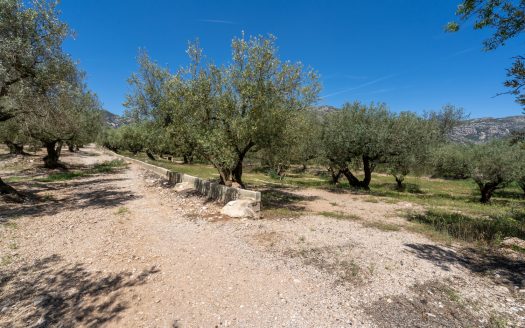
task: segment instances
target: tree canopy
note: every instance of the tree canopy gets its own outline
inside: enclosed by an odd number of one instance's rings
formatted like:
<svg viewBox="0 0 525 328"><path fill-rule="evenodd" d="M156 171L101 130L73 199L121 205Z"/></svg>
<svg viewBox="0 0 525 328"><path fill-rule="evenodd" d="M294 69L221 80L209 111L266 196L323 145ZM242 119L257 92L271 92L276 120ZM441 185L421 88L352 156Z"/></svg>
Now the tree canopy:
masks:
<svg viewBox="0 0 525 328"><path fill-rule="evenodd" d="M525 29L525 0L465 0L458 6L456 14L461 22L465 23L472 18L474 20L473 27L478 30L487 29L493 30L492 35L483 42L485 50L490 51L504 45L509 39L517 37L521 35ZM518 103L525 107L525 93L521 90L525 84L525 56L517 54L515 60L511 67L507 69L508 80L503 84L511 90L506 92L515 95ZM453 32L457 32L460 28L460 22L451 22L447 24L446 30Z"/></svg>
<svg viewBox="0 0 525 328"><path fill-rule="evenodd" d="M278 57L275 37L271 36L266 37L260 36L247 38L243 37L233 39L231 62L221 67L204 60L203 53L198 43L190 44L187 52L190 57L190 65L172 74L143 57L139 61L140 66L139 74L133 75L130 82L134 89L128 97L127 105L130 110L130 116L142 120L151 120L168 129L173 136L178 136L180 144L191 145L193 150L209 162L218 170L222 183L228 185L235 183L244 187L242 179L243 160L249 151L263 149L271 146L275 140L283 138L287 127L293 117L294 112L304 110L316 100L319 90L317 75L311 70L305 70L300 63L283 62Z"/></svg>

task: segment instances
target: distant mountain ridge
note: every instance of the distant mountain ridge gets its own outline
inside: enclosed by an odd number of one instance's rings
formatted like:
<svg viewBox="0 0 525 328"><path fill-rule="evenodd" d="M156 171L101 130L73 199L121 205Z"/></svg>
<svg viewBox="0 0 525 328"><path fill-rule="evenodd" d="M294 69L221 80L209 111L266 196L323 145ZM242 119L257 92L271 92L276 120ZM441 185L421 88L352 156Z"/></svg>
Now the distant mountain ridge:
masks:
<svg viewBox="0 0 525 328"><path fill-rule="evenodd" d="M500 138L508 136L513 131L525 131L525 114L518 116L512 116L500 118L490 118L492 117L471 119L464 122L453 130L450 137L453 141L461 143L481 143L496 138ZM126 122L123 117L103 109L104 120L108 126L115 128L122 126ZM325 114L339 110L333 106L324 105L310 108L312 110L321 114Z"/></svg>
<svg viewBox="0 0 525 328"><path fill-rule="evenodd" d="M480 118L468 120L464 122L459 126L454 129L451 135L451 139L456 142L465 143L482 143L494 139L506 137L514 131L525 131L525 115L514 116L499 118Z"/></svg>
<svg viewBox="0 0 525 328"><path fill-rule="evenodd" d="M518 116L512 116L500 118L494 118L490 117L473 119L467 120L453 130L450 137L454 142L465 143L482 143L493 139L502 138L510 135L514 131L525 131L525 115ZM338 110L337 107L324 105L320 106L312 107L312 110L321 114L326 114Z"/></svg>
<svg viewBox="0 0 525 328"><path fill-rule="evenodd" d="M113 128L117 128L124 124L124 121L122 117L116 114L110 112L106 110L102 110L103 117L104 121L108 126Z"/></svg>

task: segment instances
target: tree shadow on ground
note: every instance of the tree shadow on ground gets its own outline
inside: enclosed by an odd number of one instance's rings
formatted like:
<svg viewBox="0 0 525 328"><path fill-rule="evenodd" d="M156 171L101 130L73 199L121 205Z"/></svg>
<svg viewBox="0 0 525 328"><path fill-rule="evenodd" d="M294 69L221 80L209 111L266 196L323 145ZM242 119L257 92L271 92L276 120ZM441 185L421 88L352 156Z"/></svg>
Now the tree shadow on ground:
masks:
<svg viewBox="0 0 525 328"><path fill-rule="evenodd" d="M427 194L426 192L422 190L420 185L413 183L407 183L409 182L403 183L403 184L402 190L398 188L397 184L388 182L384 182L380 183L374 183L371 187L374 191L375 192L387 191L392 192L412 194L421 194L419 195Z"/></svg>
<svg viewBox="0 0 525 328"><path fill-rule="evenodd" d="M473 305L464 300L460 300L457 291L451 287L449 281L443 281L433 280L411 286L409 293L380 296L377 300L370 304L365 305L364 310L373 321L375 327L413 327L426 328L449 327L497 327L487 322L489 320L473 312Z"/></svg>
<svg viewBox="0 0 525 328"><path fill-rule="evenodd" d="M50 326L65 327L74 327L78 326L95 327L119 318L120 313L129 307L126 300L121 294L126 289L145 284L149 276L160 271L154 267L146 269L137 275L127 272L115 274L108 274L88 270L81 264L75 264L65 263L61 257L54 255L35 261L34 263L9 270L1 270L0 276L0 325L4 324L8 327L19 326L46 327Z"/></svg>
<svg viewBox="0 0 525 328"><path fill-rule="evenodd" d="M300 211L305 209L305 205L301 205L298 203L305 201L314 201L320 197L314 196L306 196L295 194L291 188L284 188L286 187L278 188L273 187L261 190L262 197L262 207L265 209L280 209L284 208L296 211Z"/></svg>
<svg viewBox="0 0 525 328"><path fill-rule="evenodd" d="M21 204L16 204L4 202L0 202L0 223L21 216L31 216L36 217L46 215L53 215L65 210L97 208L108 208L121 206L127 202L138 198L138 196L123 188L117 188L113 183L128 180L124 178L101 178L96 176L87 178L56 183L48 183L32 182L28 184L28 188L22 192L32 195L40 194L41 195Z"/></svg>
<svg viewBox="0 0 525 328"><path fill-rule="evenodd" d="M469 248L464 248L456 250L444 248L436 245L424 244L405 244L409 248L409 252L421 259L427 260L446 271L450 271L452 265L458 265L463 267L474 273L483 274L493 279L495 283L506 285L511 285L520 288L525 288L525 259L522 257L512 257L497 250Z"/></svg>

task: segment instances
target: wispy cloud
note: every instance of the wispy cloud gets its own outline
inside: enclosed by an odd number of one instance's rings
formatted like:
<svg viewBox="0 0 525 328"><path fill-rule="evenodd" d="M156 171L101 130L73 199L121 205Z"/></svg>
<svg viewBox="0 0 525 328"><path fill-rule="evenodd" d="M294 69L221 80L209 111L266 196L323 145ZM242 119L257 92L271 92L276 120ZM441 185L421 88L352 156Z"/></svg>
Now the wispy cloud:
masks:
<svg viewBox="0 0 525 328"><path fill-rule="evenodd" d="M336 73L334 74L329 74L325 76L321 76L324 80L337 79L341 79L360 80L365 80L369 77L362 75L356 75L346 74Z"/></svg>
<svg viewBox="0 0 525 328"><path fill-rule="evenodd" d="M224 24L233 25L238 24L235 22L227 20L213 19L199 19L196 21L200 22L216 24Z"/></svg>
<svg viewBox="0 0 525 328"><path fill-rule="evenodd" d="M376 84L377 83L390 79L396 76L395 74L390 74L392 75L387 75L359 85L352 87L347 88L333 92L323 96L321 96L321 100L322 99L342 94L359 89Z"/></svg>
<svg viewBox="0 0 525 328"><path fill-rule="evenodd" d="M456 52L449 55L443 58L445 59L449 59L468 53L473 51L477 48L472 47L471 48L467 48Z"/></svg>

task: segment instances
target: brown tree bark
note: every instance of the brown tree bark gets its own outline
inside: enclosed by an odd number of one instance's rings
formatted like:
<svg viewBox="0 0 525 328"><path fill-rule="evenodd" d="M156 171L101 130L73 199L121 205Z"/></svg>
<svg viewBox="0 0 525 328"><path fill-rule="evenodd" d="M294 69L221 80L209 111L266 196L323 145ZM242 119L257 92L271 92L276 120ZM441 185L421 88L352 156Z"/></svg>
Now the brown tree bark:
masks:
<svg viewBox="0 0 525 328"><path fill-rule="evenodd" d="M351 187L367 190L370 190L369 185L371 181L373 169L374 169L374 165L371 159L366 156L362 156L363 167L364 177L362 181L352 174L352 172L347 168L349 167L345 167L340 170L342 174L346 177Z"/></svg>
<svg viewBox="0 0 525 328"><path fill-rule="evenodd" d="M25 154L24 153L23 148L24 147L23 144L20 144L14 143L10 141L7 141L4 143L8 146L10 154L21 155Z"/></svg>
<svg viewBox="0 0 525 328"><path fill-rule="evenodd" d="M24 200L24 196L18 192L12 187L3 181L0 176L0 195L5 196L6 196L6 200L8 200L16 202L23 202Z"/></svg>
<svg viewBox="0 0 525 328"><path fill-rule="evenodd" d="M69 152L78 152L79 150L79 149L78 145L77 145L73 143L67 143L68 148Z"/></svg>
<svg viewBox="0 0 525 328"><path fill-rule="evenodd" d="M341 170L339 169L335 170L337 169L330 168L329 171L330 171L332 180L331 179L331 184L337 185L342 174Z"/></svg>
<svg viewBox="0 0 525 328"><path fill-rule="evenodd" d="M45 165L44 164L45 167L50 169L59 168L63 168L64 166L58 162L61 152L62 144L64 144L60 141L49 141L51 142L46 142L44 145L46 149L47 153L47 155L43 158Z"/></svg>
<svg viewBox="0 0 525 328"><path fill-rule="evenodd" d="M394 175L396 182L397 186L396 186L398 191L405 191L405 187L403 183L404 179L404 177L401 177Z"/></svg>
<svg viewBox="0 0 525 328"><path fill-rule="evenodd" d="M478 182L478 186L480 187L481 196L480 201L482 203L489 203L494 192L498 189L499 183L487 183L483 184Z"/></svg>
<svg viewBox="0 0 525 328"><path fill-rule="evenodd" d="M146 154L148 157L150 159L154 161L156 161L156 159L154 155L153 154L150 150L146 150Z"/></svg>

